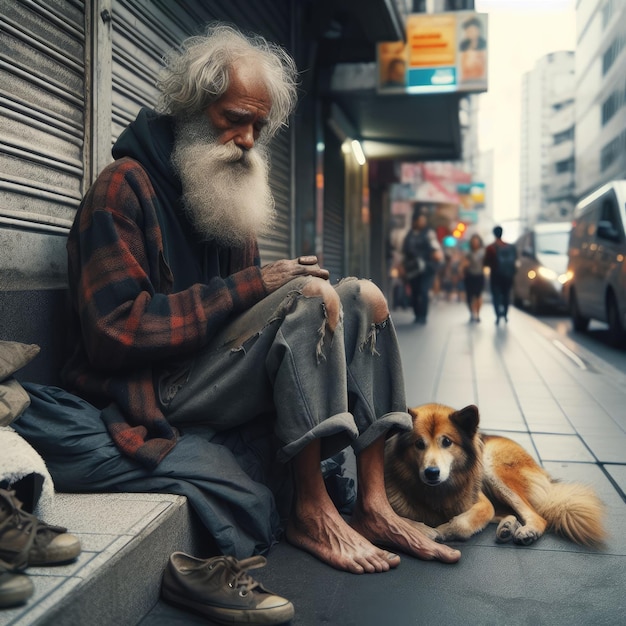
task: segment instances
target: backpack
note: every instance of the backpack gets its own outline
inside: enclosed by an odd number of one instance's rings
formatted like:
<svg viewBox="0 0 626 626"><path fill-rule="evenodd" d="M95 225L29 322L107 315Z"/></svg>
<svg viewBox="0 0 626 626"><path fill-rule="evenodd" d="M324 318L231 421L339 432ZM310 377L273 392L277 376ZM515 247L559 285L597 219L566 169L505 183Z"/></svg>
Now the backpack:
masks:
<svg viewBox="0 0 626 626"><path fill-rule="evenodd" d="M496 261L495 268L498 275L508 278L513 278L516 272L516 262L517 254L515 246L508 244L503 245L496 245Z"/></svg>

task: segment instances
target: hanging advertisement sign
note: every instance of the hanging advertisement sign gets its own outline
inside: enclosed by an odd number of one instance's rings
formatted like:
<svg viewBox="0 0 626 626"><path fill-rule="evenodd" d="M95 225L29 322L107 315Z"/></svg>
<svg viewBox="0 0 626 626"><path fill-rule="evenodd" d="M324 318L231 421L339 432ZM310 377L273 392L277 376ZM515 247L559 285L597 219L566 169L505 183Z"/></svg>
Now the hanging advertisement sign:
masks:
<svg viewBox="0 0 626 626"><path fill-rule="evenodd" d="M483 209L485 206L485 183L474 181L468 184L460 184L457 186L457 190L461 199L460 204L467 209Z"/></svg>
<svg viewBox="0 0 626 626"><path fill-rule="evenodd" d="M487 15L469 11L456 11L436 14L418 13L409 15L406 24L406 42L385 42L378 44L378 92L383 93L410 93L417 94L461 91L468 92L481 92L487 90Z"/></svg>

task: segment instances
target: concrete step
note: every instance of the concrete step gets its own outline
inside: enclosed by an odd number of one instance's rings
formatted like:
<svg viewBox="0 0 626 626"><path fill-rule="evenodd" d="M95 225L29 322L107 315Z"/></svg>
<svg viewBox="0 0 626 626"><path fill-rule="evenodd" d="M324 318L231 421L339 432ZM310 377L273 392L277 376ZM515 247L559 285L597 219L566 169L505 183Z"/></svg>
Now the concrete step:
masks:
<svg viewBox="0 0 626 626"><path fill-rule="evenodd" d="M56 494L52 513L44 521L64 526L81 539L83 551L75 563L54 567L31 567L26 572L34 584L35 593L24 606L0 610L0 626L75 626L79 625L100 626L137 624L159 600L161 576L169 555L178 550L200 555L203 551L202 532L185 497L166 494L109 494Z"/></svg>

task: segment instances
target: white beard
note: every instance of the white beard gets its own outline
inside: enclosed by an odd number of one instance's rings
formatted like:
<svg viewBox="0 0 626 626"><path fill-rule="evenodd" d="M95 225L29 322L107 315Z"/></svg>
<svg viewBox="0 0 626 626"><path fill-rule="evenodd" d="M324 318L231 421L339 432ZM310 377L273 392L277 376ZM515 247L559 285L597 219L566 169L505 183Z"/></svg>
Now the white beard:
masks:
<svg viewBox="0 0 626 626"><path fill-rule="evenodd" d="M240 247L251 239L267 232L275 215L274 201L268 181L268 157L265 148L257 147L250 150L242 150L231 141L223 145L216 142L216 135L206 118L202 116L182 123L177 127L172 162L181 179L183 208L195 230L203 240L214 240L224 246Z"/></svg>

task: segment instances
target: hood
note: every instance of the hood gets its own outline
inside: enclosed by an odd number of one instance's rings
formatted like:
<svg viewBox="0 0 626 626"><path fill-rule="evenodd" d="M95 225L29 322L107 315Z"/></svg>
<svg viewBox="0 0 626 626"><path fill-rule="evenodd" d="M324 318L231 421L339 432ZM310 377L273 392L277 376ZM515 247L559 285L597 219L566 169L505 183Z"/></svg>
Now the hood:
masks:
<svg viewBox="0 0 626 626"><path fill-rule="evenodd" d="M129 157L139 162L149 174L153 182L167 181L177 197L180 193L180 182L171 164L171 155L174 143L174 121L172 116L159 114L147 108L142 108L136 118L122 133L113 146L112 153L114 159Z"/></svg>
<svg viewBox="0 0 626 626"><path fill-rule="evenodd" d="M171 162L171 155L174 145L174 132L175 124L172 116L160 114L145 108L140 110L136 118L122 133L113 146L112 154L116 160L127 156L139 162L148 174L156 195L154 205L161 230L164 257L173 274L175 292L183 290L198 282L207 283L211 277L219 275L220 271L218 247L215 243L200 241L181 208L182 185Z"/></svg>

